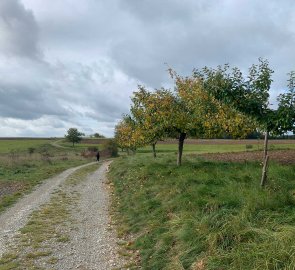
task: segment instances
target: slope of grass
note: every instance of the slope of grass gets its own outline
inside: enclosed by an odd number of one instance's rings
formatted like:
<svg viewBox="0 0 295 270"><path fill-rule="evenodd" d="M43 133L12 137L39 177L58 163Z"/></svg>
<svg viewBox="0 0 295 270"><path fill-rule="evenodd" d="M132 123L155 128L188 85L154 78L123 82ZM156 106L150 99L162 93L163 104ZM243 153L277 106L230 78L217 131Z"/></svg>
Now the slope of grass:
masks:
<svg viewBox="0 0 295 270"><path fill-rule="evenodd" d="M20 197L31 190L36 185L42 182L43 180L53 176L71 167L77 166L95 160L93 159L88 159L81 157L80 153L66 149L58 149L49 144L39 144L41 140L35 140L35 144L29 144L35 148L33 155L23 151L14 151L8 154L0 154L0 212L15 202Z"/></svg>
<svg viewBox="0 0 295 270"><path fill-rule="evenodd" d="M258 163L245 163L241 164L209 162L186 157L182 167L175 167L175 156L162 154L155 160L145 155L137 155L129 157L123 157L113 162L110 173L110 177L114 184L115 199L113 204L116 218L119 224L119 231L122 235L132 233L136 239L130 248L140 249L142 269L252 269L295 269L295 201L294 197L295 185L295 166L283 166L271 163L268 188L262 190L259 186L261 168Z"/></svg>

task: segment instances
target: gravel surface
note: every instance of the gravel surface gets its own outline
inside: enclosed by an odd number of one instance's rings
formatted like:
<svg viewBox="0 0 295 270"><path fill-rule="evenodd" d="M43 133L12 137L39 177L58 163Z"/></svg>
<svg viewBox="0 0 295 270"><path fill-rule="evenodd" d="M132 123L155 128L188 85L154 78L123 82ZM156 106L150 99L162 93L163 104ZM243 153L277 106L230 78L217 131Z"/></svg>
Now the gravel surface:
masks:
<svg viewBox="0 0 295 270"><path fill-rule="evenodd" d="M111 161L105 161L95 172L90 174L85 179L81 179L78 184L69 186L65 180L74 172L81 168L94 163L91 163L67 170L58 176L49 179L35 189L35 191L26 196L0 216L0 257L12 247L17 245L16 239L20 229L29 221L30 214L35 210L47 205L53 193L58 190L64 192L74 199L74 203L69 206L70 214L70 219L65 221L66 227L61 227L60 233L67 236L68 240L64 242L58 242L50 240L46 242L46 249L52 251L51 257L56 258L54 265L48 265L48 259L41 259L36 264L45 269L60 269L64 270L71 269L89 270L122 269L126 263L124 259L118 255L119 248L116 234L110 224L110 219L108 210L110 202L108 187L106 183L106 173Z"/></svg>
<svg viewBox="0 0 295 270"><path fill-rule="evenodd" d="M27 195L21 199L12 207L0 215L0 258L5 251L7 246L10 241L17 233L19 229L23 227L26 223L30 214L35 210L42 204L46 203L50 198L51 193L72 173L77 170L81 168L89 165L94 163L89 163L84 165L69 169L58 175L47 180L42 184L37 187L33 192Z"/></svg>
<svg viewBox="0 0 295 270"><path fill-rule="evenodd" d="M53 269L61 269L65 270L70 269L96 270L117 269L121 269L126 262L118 255L118 248L116 234L112 229L110 225L110 220L108 212L109 204L109 197L106 183L106 172L110 162L104 162L98 170L92 174L84 181L75 187L75 191L79 192L79 200L77 206L72 211L72 216L74 228L69 233L70 237L70 241L62 244L51 254L59 260L55 265Z"/></svg>

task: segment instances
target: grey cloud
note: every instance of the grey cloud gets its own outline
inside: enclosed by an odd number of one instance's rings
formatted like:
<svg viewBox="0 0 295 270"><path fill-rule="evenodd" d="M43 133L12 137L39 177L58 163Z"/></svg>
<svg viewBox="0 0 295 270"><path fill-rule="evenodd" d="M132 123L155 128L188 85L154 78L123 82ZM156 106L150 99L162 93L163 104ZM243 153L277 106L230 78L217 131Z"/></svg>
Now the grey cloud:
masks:
<svg viewBox="0 0 295 270"><path fill-rule="evenodd" d="M34 86L16 85L11 84L7 85L0 83L0 115L3 117L8 117L22 119L35 119L39 118L43 115L62 115L67 112L61 108L52 97L48 96L43 89L34 88Z"/></svg>
<svg viewBox="0 0 295 270"><path fill-rule="evenodd" d="M123 75L114 70L105 62L95 63L92 65L87 65L79 63L64 64L60 63L54 64L43 64L31 62L25 73L17 64L14 68L15 73L4 79L0 80L0 116L17 119L30 120L35 120L47 116L58 118L67 123L71 122L75 123L77 118L92 119L96 121L114 123L114 119L120 118L123 112L127 112L133 83L128 81ZM0 72L6 68L0 66ZM20 62L24 64L28 62Z"/></svg>
<svg viewBox="0 0 295 270"><path fill-rule="evenodd" d="M30 11L26 10L19 0L1 0L0 5L0 30L1 34L0 39L0 49L1 53L10 56L16 56L37 58L40 57L41 53L38 46L38 27L33 15Z"/></svg>
<svg viewBox="0 0 295 270"><path fill-rule="evenodd" d="M122 78L118 78L118 74L110 67L108 63L102 62L89 65L84 65L80 63L74 63L68 66L59 65L55 71L58 76L59 80L52 80L51 88L56 91L57 89L61 90L55 95L59 98L64 100L63 104L68 104L73 108L78 105L86 108L85 115L102 121L105 120L111 121L115 117L121 116L122 112L126 112L128 109L129 97L132 91L134 83Z"/></svg>
<svg viewBox="0 0 295 270"><path fill-rule="evenodd" d="M188 20L191 20L192 15L195 10L203 10L205 4L209 5L210 1L198 1L182 0L184 1L172 0L153 1L145 0L139 1L133 0L129 1L119 0L119 6L124 9L130 12L130 16L135 16L144 23L158 24L164 21L168 21L172 22L175 21L179 21L182 23Z"/></svg>
<svg viewBox="0 0 295 270"><path fill-rule="evenodd" d="M226 63L239 67L244 71L261 56L267 58L274 69L274 87L281 90L285 82L287 71L294 69L295 55L293 51L294 46L295 2L290 0L278 2L274 0L266 1L244 1L228 0L224 1L202 0L160 0L111 0L107 1L97 0L43 0L21 0L25 7L18 0L1 0L0 5L0 75L0 115L17 119L25 119L29 123L37 123L45 129L52 120L52 127L58 132L72 125L80 125L87 131L101 129L110 134L115 123L128 110L130 103L129 97L136 88L136 84L145 84L151 88L169 85L171 81L166 71L166 63L181 74L188 75L192 70L206 65L213 66ZM41 62L39 45L45 55ZM24 57L31 58L27 63L18 59ZM1 57L9 55L9 59L4 63ZM31 132L43 133L31 127Z"/></svg>
<svg viewBox="0 0 295 270"><path fill-rule="evenodd" d="M193 68L208 65L212 66L227 63L246 69L261 56L268 58L273 65L280 69L295 59L295 55L290 52L294 46L294 12L295 2L288 0L279 3L275 0L265 1L237 1L229 0L225 1L191 0L167 0L159 1L155 0L129 1L120 0L100 1L90 0L83 2L76 0L70 1L53 1L52 7L42 6L38 1L30 0L38 6L36 13L42 34L44 45L59 48L58 55L63 58L67 55L69 45L72 52L71 57L77 57L96 60L101 54L112 59L113 63L130 77L139 82L143 82L152 87L158 87L169 80L164 63L167 63L181 73L189 74Z"/></svg>
<svg viewBox="0 0 295 270"><path fill-rule="evenodd" d="M291 26L294 15L294 7L295 3L290 1L278 3L274 1L222 1L213 3L212 1L187 1L183 3L179 1L144 1L139 3L135 1L121 1L121 5L137 20L136 26L130 26L131 31L115 45L112 51L112 55L122 69L132 76L144 81L150 85L155 86L168 80L162 63L166 62L181 73L189 74L194 67L201 67L205 65L214 65L229 63L245 68L257 61L258 57L266 57L276 66L281 62L288 63L295 59L294 54L283 54L281 49L294 47L294 30Z"/></svg>

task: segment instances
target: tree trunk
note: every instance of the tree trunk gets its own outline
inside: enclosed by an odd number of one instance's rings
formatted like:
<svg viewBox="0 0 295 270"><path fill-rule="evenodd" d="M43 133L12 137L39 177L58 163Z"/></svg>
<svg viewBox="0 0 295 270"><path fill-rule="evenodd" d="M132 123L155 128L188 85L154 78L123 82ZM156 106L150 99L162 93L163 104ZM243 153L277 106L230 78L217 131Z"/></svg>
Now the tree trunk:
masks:
<svg viewBox="0 0 295 270"><path fill-rule="evenodd" d="M264 161L264 163L262 173L261 183L261 187L264 187L267 179L267 174L268 164L269 156L267 155Z"/></svg>
<svg viewBox="0 0 295 270"><path fill-rule="evenodd" d="M156 147L155 149L156 143L153 143L152 145L153 153L153 157L156 158Z"/></svg>
<svg viewBox="0 0 295 270"><path fill-rule="evenodd" d="M178 153L177 162L177 166L180 166L182 161L183 146L185 138L186 138L186 133L180 133L178 145Z"/></svg>
<svg viewBox="0 0 295 270"><path fill-rule="evenodd" d="M267 178L268 162L269 158L268 153L268 131L266 131L264 141L264 150L263 161L263 165L261 181L261 187L265 186L265 185Z"/></svg>
<svg viewBox="0 0 295 270"><path fill-rule="evenodd" d="M268 132L268 130L265 134L264 143L264 158L263 156L264 160L265 160L268 153L268 134L269 136Z"/></svg>

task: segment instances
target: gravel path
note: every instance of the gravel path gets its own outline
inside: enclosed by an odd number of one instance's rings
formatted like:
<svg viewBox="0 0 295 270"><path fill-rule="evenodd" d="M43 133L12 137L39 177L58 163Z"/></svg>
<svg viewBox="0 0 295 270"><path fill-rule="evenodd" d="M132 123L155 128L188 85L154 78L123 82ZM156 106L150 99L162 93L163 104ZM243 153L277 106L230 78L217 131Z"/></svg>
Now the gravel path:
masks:
<svg viewBox="0 0 295 270"><path fill-rule="evenodd" d="M7 211L0 215L0 258L5 251L8 244L11 240L17 233L19 229L23 227L26 224L31 213L35 210L41 205L49 201L51 193L71 174L77 170L81 168L89 165L95 163L95 162L69 169L58 175L47 180L42 184L37 187L33 192L27 195L20 200L12 207L7 210Z"/></svg>
<svg viewBox="0 0 295 270"><path fill-rule="evenodd" d="M98 170L92 174L84 181L74 188L80 195L78 205L72 212L72 217L74 221L75 228L70 231L70 241L61 245L60 249L56 250L53 256L59 259L54 269L61 269L66 270L75 269L92 270L121 269L125 262L118 256L118 241L113 230L111 229L108 211L109 205L109 197L106 182L106 172L110 162L104 162Z"/></svg>
<svg viewBox="0 0 295 270"><path fill-rule="evenodd" d="M74 205L70 208L71 217L65 231L60 231L69 236L69 241L58 243L52 241L48 241L47 246L52 252L51 256L57 259L55 264L50 267L50 269L65 270L69 269L92 270L122 269L126 261L121 258L118 254L118 240L115 233L110 226L109 210L109 196L108 187L106 184L106 173L111 161L106 161L93 173L89 174L89 176L78 184L70 187L65 182L68 176L79 169L96 162L69 169L57 176L47 180L34 191L20 200L17 204L10 208L0 216L0 258L7 251L9 251L9 247L14 245L15 237L20 229L28 222L30 214L41 206L48 203L53 192L57 190L61 190L71 196L71 194L79 194ZM41 262L46 270L48 267L47 263Z"/></svg>
<svg viewBox="0 0 295 270"><path fill-rule="evenodd" d="M56 140L58 141L51 142L51 145L55 147L60 148L66 149L67 147L62 146L58 143L64 141L62 140Z"/></svg>

